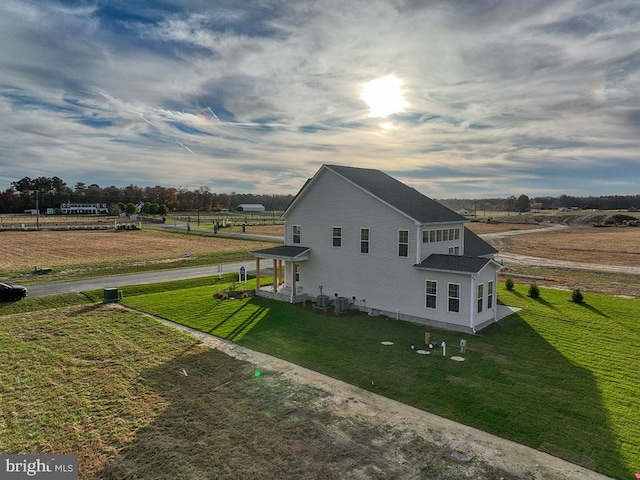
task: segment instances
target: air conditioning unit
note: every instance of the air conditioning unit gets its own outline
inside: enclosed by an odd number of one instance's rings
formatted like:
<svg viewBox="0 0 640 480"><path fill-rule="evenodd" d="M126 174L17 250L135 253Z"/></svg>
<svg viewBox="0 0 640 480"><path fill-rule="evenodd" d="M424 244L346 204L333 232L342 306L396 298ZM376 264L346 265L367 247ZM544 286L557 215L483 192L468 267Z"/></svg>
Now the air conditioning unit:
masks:
<svg viewBox="0 0 640 480"><path fill-rule="evenodd" d="M318 308L328 308L330 303L329 296L325 295L318 295L316 298L316 303Z"/></svg>
<svg viewBox="0 0 640 480"><path fill-rule="evenodd" d="M340 312L348 310L349 306L349 299L346 297L337 297L336 302L338 308Z"/></svg>

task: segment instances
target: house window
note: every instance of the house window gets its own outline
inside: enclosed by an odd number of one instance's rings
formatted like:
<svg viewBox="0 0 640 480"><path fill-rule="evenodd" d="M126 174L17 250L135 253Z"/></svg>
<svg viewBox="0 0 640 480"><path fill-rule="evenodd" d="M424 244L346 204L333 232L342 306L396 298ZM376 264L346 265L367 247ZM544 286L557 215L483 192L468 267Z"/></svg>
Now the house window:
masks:
<svg viewBox="0 0 640 480"><path fill-rule="evenodd" d="M301 226L299 225L293 225L292 228L292 240L294 244L300 244L301 242Z"/></svg>
<svg viewBox="0 0 640 480"><path fill-rule="evenodd" d="M402 257L408 257L409 243L409 230L400 230L398 238L398 255Z"/></svg>
<svg viewBox="0 0 640 480"><path fill-rule="evenodd" d="M477 289L477 311L478 313L482 312L483 308L484 287L483 284L478 284Z"/></svg>
<svg viewBox="0 0 640 480"><path fill-rule="evenodd" d="M454 231L454 239L457 240L460 238L460 230L459 228L455 228Z"/></svg>
<svg viewBox="0 0 640 480"><path fill-rule="evenodd" d="M437 242L441 242L442 240L442 230L440 229L439 228L436 232L436 240Z"/></svg>
<svg viewBox="0 0 640 480"><path fill-rule="evenodd" d="M448 283L448 312L460 312L460 284Z"/></svg>
<svg viewBox="0 0 640 480"><path fill-rule="evenodd" d="M459 255L459 246L455 246L453 247L449 247L449 255Z"/></svg>
<svg viewBox="0 0 640 480"><path fill-rule="evenodd" d="M294 263L294 277L296 282L299 282L300 280L300 264Z"/></svg>
<svg viewBox="0 0 640 480"><path fill-rule="evenodd" d="M436 241L436 231L434 230L430 230L429 233L429 239L430 243L432 243Z"/></svg>
<svg viewBox="0 0 640 480"><path fill-rule="evenodd" d="M426 308L436 309L437 287L437 282L426 280Z"/></svg>
<svg viewBox="0 0 640 480"><path fill-rule="evenodd" d="M493 308L494 285L494 281L489 281L487 285L487 309L489 309Z"/></svg>
<svg viewBox="0 0 640 480"><path fill-rule="evenodd" d="M360 231L360 253L365 253L365 254L369 253L369 244L370 232L368 228L361 228Z"/></svg>
<svg viewBox="0 0 640 480"><path fill-rule="evenodd" d="M334 247L341 247L342 245L342 228L340 227L333 227L333 236L332 243Z"/></svg>
<svg viewBox="0 0 640 480"><path fill-rule="evenodd" d="M429 232L428 230L424 230L423 232L422 230L422 239L423 243L429 243Z"/></svg>
<svg viewBox="0 0 640 480"><path fill-rule="evenodd" d="M449 231L448 229L444 229L443 232L443 241L448 241L449 239Z"/></svg>
<svg viewBox="0 0 640 480"><path fill-rule="evenodd" d="M455 233L455 229L451 228L450 230L449 228L449 240L454 240Z"/></svg>

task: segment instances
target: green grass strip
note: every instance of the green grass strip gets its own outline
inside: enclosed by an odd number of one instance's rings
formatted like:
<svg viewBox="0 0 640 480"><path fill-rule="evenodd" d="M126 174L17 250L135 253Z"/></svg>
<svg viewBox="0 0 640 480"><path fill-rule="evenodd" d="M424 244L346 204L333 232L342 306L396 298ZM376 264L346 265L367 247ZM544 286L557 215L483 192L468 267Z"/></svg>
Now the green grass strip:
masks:
<svg viewBox="0 0 640 480"><path fill-rule="evenodd" d="M522 307L521 311L500 325L491 326L476 336L441 331L382 317L354 316L323 316L290 304L258 298L220 300L213 297L218 284L124 298L123 303L304 366L420 408L516 441L617 478L631 478L640 457L640 401L636 391L640 381L639 367L640 304L638 300L587 294L583 305L570 303L571 292L541 288L541 300L526 298L527 285L517 286L515 292L499 291L504 304ZM461 337L469 340L464 362L454 362L435 351L428 355L418 355L409 347L412 343L421 347L426 329L434 340L447 342L449 355L454 354ZM384 339L395 343L389 348L380 344Z"/></svg>

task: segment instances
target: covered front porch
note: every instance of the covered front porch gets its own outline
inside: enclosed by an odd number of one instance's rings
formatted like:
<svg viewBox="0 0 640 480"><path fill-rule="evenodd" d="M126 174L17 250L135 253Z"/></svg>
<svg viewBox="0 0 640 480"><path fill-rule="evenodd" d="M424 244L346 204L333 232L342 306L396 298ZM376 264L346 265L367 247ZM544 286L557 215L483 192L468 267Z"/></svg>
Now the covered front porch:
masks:
<svg viewBox="0 0 640 480"><path fill-rule="evenodd" d="M308 260L308 256L310 251L310 247L290 246L282 246L251 252L256 258L256 295L294 303L302 301L306 299L307 295L299 285L299 265ZM272 260L272 266L274 278L273 285L262 287L260 282L261 276L261 260Z"/></svg>

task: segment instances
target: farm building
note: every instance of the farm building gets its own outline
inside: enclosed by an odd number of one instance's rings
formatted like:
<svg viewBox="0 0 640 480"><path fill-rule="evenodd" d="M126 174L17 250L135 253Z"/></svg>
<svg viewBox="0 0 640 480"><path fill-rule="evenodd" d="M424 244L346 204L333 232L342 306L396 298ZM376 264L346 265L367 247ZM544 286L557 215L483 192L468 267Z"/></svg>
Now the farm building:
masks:
<svg viewBox="0 0 640 480"><path fill-rule="evenodd" d="M265 212L265 207L261 204L239 204L235 209L236 211L243 212Z"/></svg>
<svg viewBox="0 0 640 480"><path fill-rule="evenodd" d="M60 209L62 214L105 214L109 212L106 204L102 203L89 203L71 202L66 203L61 203Z"/></svg>
<svg viewBox="0 0 640 480"><path fill-rule="evenodd" d="M475 332L497 320L497 272L501 266L492 259L497 251L464 226L465 218L379 170L324 164L312 178L308 180L282 215L285 225L285 245L254 252L258 277L258 294L295 302L305 300L316 302L319 308L355 309L459 331ZM272 260L277 279L269 290L259 288L260 260Z"/></svg>

